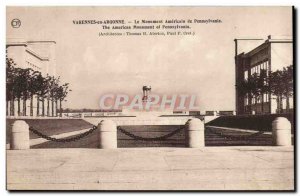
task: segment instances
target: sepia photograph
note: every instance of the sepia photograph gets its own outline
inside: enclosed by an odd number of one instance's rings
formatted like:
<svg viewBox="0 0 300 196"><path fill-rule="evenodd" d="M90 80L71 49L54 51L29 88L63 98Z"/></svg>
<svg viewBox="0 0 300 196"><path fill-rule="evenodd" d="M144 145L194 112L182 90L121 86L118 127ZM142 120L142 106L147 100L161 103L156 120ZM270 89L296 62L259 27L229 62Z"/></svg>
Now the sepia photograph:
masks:
<svg viewBox="0 0 300 196"><path fill-rule="evenodd" d="M295 115L296 109L295 90L295 41L294 28L295 8L290 6L77 6L6 6L6 79L6 108L6 190L11 191L219 191L285 191L292 192L296 191L295 138Z"/></svg>

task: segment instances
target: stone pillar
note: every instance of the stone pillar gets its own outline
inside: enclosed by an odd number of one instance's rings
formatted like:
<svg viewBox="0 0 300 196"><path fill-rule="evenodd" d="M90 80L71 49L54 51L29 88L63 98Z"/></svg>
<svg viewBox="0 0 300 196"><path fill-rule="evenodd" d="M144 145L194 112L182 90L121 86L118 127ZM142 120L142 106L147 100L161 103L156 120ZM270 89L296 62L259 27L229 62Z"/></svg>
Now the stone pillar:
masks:
<svg viewBox="0 0 300 196"><path fill-rule="evenodd" d="M291 133L291 123L286 118L282 117L277 117L272 123L272 133L273 145L278 146L290 146L292 145L291 140L292 140Z"/></svg>
<svg viewBox="0 0 300 196"><path fill-rule="evenodd" d="M113 149L117 148L117 127L115 123L113 121L109 120L103 120L99 123L98 127L99 137L98 135L99 141L99 148L104 149Z"/></svg>
<svg viewBox="0 0 300 196"><path fill-rule="evenodd" d="M204 147L205 145L205 140L204 127L204 123L199 119L194 118L196 119L191 119L187 121L186 125L186 129L185 138L186 147L195 148Z"/></svg>
<svg viewBox="0 0 300 196"><path fill-rule="evenodd" d="M10 149L15 150L23 150L28 149L30 148L29 137L29 127L27 123L25 121L21 120L18 120L13 123L12 128L11 136Z"/></svg>

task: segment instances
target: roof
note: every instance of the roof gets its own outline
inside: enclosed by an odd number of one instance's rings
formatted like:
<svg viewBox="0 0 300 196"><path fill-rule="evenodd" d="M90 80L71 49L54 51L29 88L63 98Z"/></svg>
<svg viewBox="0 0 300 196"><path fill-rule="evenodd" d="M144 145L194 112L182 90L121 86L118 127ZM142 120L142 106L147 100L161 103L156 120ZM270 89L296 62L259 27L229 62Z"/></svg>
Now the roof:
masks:
<svg viewBox="0 0 300 196"><path fill-rule="evenodd" d="M237 55L251 56L259 52L267 47L272 43L293 43L293 38L292 40L291 36L273 36L269 35L267 40L264 40L266 41L250 51L246 53L243 52Z"/></svg>

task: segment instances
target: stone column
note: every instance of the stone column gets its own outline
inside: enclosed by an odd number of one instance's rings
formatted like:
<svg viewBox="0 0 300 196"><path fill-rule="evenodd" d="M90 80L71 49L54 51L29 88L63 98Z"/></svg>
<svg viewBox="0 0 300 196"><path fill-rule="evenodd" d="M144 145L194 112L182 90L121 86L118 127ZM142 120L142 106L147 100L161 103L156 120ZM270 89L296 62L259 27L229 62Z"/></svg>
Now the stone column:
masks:
<svg viewBox="0 0 300 196"><path fill-rule="evenodd" d="M11 136L10 149L15 150L23 150L28 149L30 148L29 137L29 127L27 123L25 121L21 120L18 120L13 123L12 128Z"/></svg>
<svg viewBox="0 0 300 196"><path fill-rule="evenodd" d="M109 120L103 120L99 123L98 127L99 137L98 135L99 141L99 148L104 149L113 149L117 148L117 127L115 123L113 121Z"/></svg>
<svg viewBox="0 0 300 196"><path fill-rule="evenodd" d="M205 140L204 127L204 123L199 119L198 119L194 118L196 119L191 119L187 121L186 126L185 139L186 147L195 148L204 147L205 145Z"/></svg>
<svg viewBox="0 0 300 196"><path fill-rule="evenodd" d="M291 140L292 140L291 133L291 123L286 118L282 117L277 117L272 123L272 133L273 145L278 146L290 146L292 145Z"/></svg>

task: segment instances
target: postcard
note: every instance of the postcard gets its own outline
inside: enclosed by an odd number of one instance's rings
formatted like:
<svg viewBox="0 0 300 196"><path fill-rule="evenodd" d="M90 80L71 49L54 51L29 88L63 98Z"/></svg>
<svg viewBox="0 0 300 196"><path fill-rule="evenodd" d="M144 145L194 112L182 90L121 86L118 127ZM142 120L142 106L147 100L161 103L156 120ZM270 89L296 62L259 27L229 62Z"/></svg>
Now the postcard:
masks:
<svg viewBox="0 0 300 196"><path fill-rule="evenodd" d="M116 7L94 6L7 6L6 12L6 190L51 190L146 191L295 191L294 116L295 111L294 88L294 8L290 6L234 6L211 7L191 6L122 6Z"/></svg>

